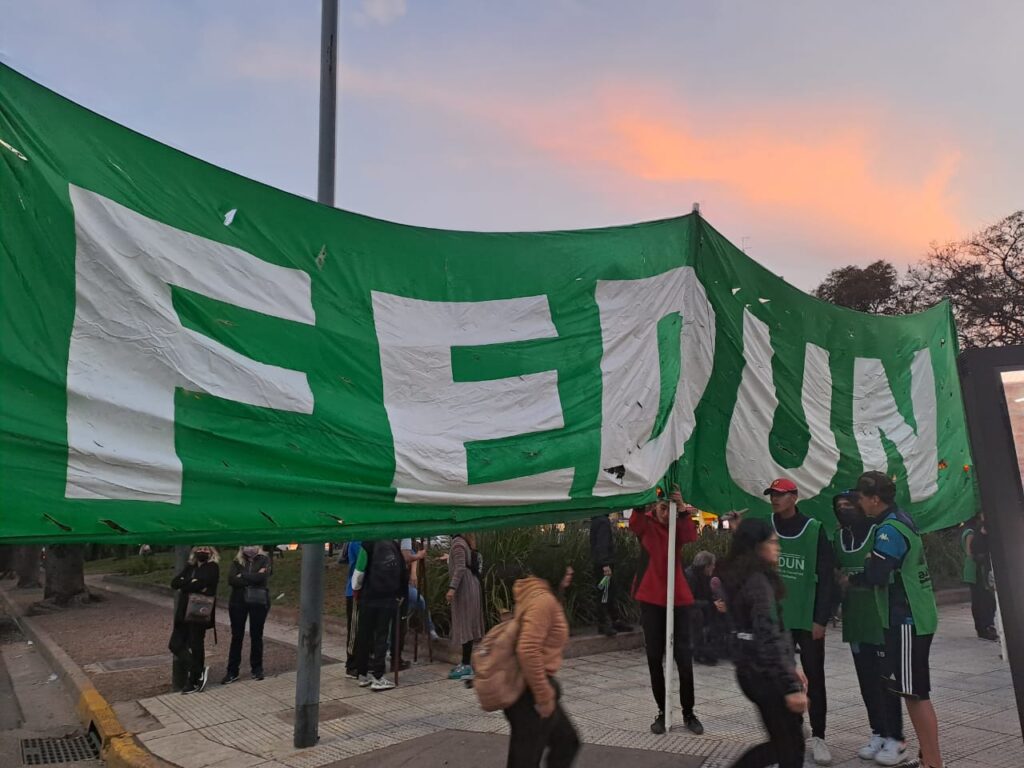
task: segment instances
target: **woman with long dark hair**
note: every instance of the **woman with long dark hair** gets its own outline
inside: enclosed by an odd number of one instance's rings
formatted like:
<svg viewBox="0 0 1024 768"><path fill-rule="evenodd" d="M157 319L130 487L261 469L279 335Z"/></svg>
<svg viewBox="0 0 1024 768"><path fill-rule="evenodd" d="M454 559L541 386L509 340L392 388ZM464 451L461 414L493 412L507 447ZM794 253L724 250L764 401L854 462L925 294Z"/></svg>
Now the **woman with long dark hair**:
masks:
<svg viewBox="0 0 1024 768"><path fill-rule="evenodd" d="M742 691L757 707L769 737L768 741L752 747L733 764L732 768L763 768L777 763L780 768L799 768L803 766L805 749L801 714L807 708L806 680L796 666L790 636L782 627L780 607L783 585L778 573L779 542L771 523L762 519L744 519L734 532L729 553L722 565L722 582L729 598L728 606L736 631L737 644L736 655L737 680Z"/></svg>

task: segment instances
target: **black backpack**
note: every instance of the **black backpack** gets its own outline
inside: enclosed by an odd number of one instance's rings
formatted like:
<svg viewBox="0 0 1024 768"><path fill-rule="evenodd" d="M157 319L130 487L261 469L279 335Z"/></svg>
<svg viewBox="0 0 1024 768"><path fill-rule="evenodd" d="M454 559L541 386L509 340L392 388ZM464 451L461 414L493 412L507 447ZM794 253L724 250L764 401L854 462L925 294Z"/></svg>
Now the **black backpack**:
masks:
<svg viewBox="0 0 1024 768"><path fill-rule="evenodd" d="M402 573L404 562L399 547L393 540L383 540L375 542L369 558L366 591L368 597L401 597Z"/></svg>

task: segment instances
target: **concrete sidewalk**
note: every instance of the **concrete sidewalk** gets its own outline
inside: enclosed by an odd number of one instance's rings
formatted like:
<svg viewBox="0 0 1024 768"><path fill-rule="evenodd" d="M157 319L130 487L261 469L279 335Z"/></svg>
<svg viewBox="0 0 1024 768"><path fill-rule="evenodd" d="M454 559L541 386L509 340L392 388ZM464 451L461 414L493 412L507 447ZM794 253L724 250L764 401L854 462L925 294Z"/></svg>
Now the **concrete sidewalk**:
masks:
<svg viewBox="0 0 1024 768"><path fill-rule="evenodd" d="M369 764L354 758L373 752L375 766L404 765L425 737L446 733L507 734L507 725L502 714L481 712L471 689L445 679L446 665L420 665L401 675L399 689L375 694L345 678L342 665L325 666L321 696L321 743L300 751L291 747L295 673L288 673L260 682L240 682L227 687L214 686L198 696L163 695L138 702L160 725L138 736L148 749L168 762L186 768L333 768ZM568 660L559 678L564 684L566 706L586 745L629 749L629 765L663 765L664 753L695 758L705 768L725 768L750 744L761 739L761 728L751 705L738 690L731 666L696 667L697 713L706 725L706 735L697 738L680 728L681 713L676 706L673 732L657 737L648 730L654 713L645 658L640 651L621 651ZM939 717L944 754L949 768L1019 768L1024 765L1024 753L1008 668L998 657L998 645L975 638L968 605L943 606L940 630L932 649L933 696ZM827 641L829 723L827 739L839 768L864 767L854 752L867 740L868 728L848 648L841 643L839 631L831 629ZM493 738L493 758L475 765L502 765L505 740ZM912 739L907 754L917 754Z"/></svg>
<svg viewBox="0 0 1024 768"><path fill-rule="evenodd" d="M149 752L143 756L185 768L354 768L372 763L381 768L417 763L450 767L504 765L507 728L503 715L482 713L471 690L447 680L447 664L417 665L401 675L399 689L375 695L344 678L342 664L324 664L321 697L321 743L308 750L292 748L292 720L294 713L294 627L287 620L268 624L267 635L277 646L276 673L262 681L243 681L190 696L169 693L165 637L171 597L91 579L93 589L106 591L109 599L75 613L31 618L75 652L58 654L84 679L80 663L97 686L118 694L114 707L126 733L136 735ZM682 768L725 768L750 744L761 739L761 729L750 703L738 692L730 665L695 668L697 711L708 732L698 738L679 728L681 713L676 706L672 733L655 737L648 729L654 713L645 657L640 649L611 651L567 660L561 674L566 706L585 744L578 766L613 761L643 768L661 768L669 762ZM941 626L933 648L933 685L947 765L953 768L1022 768L1024 756L1008 669L998 657L998 645L975 639L968 605L943 605ZM865 768L854 753L867 737L867 726L848 649L841 642L839 629L828 630L829 740L837 766ZM330 631L324 641L328 654L344 655L342 638ZM115 671L134 664L133 672ZM152 658L158 666L141 664Z"/></svg>

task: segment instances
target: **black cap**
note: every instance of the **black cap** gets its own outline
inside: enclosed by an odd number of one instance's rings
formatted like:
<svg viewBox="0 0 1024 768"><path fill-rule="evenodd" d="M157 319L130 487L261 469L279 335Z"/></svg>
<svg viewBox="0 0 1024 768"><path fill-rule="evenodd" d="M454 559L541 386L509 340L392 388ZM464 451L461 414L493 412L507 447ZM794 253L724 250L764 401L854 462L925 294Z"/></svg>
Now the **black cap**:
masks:
<svg viewBox="0 0 1024 768"><path fill-rule="evenodd" d="M869 471L862 474L859 478L856 487L856 491L862 494L879 497L886 501L891 501L895 499L896 487L892 479L884 473L879 471Z"/></svg>

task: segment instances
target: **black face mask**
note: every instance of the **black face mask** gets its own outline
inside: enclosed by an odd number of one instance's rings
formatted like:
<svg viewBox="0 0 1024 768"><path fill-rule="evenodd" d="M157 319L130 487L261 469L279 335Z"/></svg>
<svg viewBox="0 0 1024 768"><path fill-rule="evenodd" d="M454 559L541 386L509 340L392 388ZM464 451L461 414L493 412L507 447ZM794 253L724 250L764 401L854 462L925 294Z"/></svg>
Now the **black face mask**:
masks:
<svg viewBox="0 0 1024 768"><path fill-rule="evenodd" d="M200 552L195 555L196 561L200 563L204 563L208 561L210 557L209 553Z"/></svg>
<svg viewBox="0 0 1024 768"><path fill-rule="evenodd" d="M855 527L863 518L862 512L856 507L838 507L835 514L840 525L845 528L850 527Z"/></svg>

